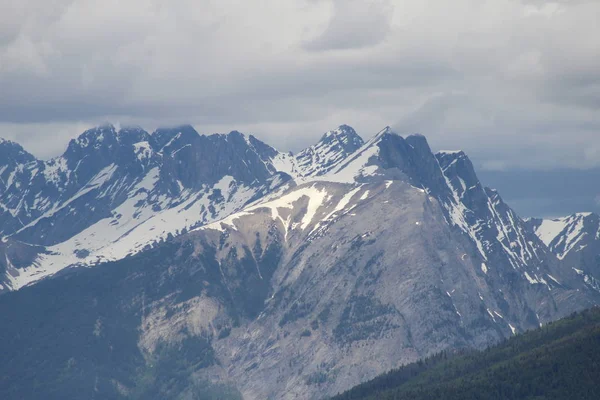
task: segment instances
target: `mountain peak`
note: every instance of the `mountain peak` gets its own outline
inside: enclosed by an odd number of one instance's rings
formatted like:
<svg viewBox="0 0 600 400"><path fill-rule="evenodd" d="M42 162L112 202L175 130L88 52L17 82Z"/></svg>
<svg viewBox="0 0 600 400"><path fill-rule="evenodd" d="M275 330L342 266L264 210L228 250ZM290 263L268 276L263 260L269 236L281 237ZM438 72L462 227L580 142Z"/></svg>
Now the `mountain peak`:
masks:
<svg viewBox="0 0 600 400"><path fill-rule="evenodd" d="M75 139L71 140L69 147L75 146L73 147L86 148L92 146L96 149L106 144L112 144L116 141L117 133L115 128L111 123L86 130Z"/></svg>
<svg viewBox="0 0 600 400"><path fill-rule="evenodd" d="M463 150L440 150L435 154L446 155L463 155L465 154Z"/></svg>
<svg viewBox="0 0 600 400"><path fill-rule="evenodd" d="M390 126L386 126L381 130L379 134L381 135L384 134L396 134L392 129Z"/></svg>
<svg viewBox="0 0 600 400"><path fill-rule="evenodd" d="M567 257L571 260L579 258L586 260L581 264L584 270L588 268L592 269L593 274L600 272L600 264L598 264L596 259L600 245L600 215L590 212L580 212L562 218L546 219L532 219L528 221L528 225L532 228L535 233L548 247L561 261Z"/></svg>
<svg viewBox="0 0 600 400"><path fill-rule="evenodd" d="M121 144L130 145L137 143L146 141L150 141L151 137L149 133L142 128L138 126L128 126L120 129L117 134L118 139Z"/></svg>
<svg viewBox="0 0 600 400"><path fill-rule="evenodd" d="M320 142L327 142L338 141L340 145L348 150L354 151L364 144L364 140L359 136L353 128L344 124L333 130L328 131L321 137Z"/></svg>
<svg viewBox="0 0 600 400"><path fill-rule="evenodd" d="M341 125L337 128L324 133L319 142L299 152L296 158L298 162L299 169L303 171L303 176L317 176L325 174L332 169L335 165L360 148L364 143L363 139L358 135L354 129L347 125Z"/></svg>
<svg viewBox="0 0 600 400"><path fill-rule="evenodd" d="M0 166L5 165L11 162L20 163L18 164L34 161L35 157L31 154L24 150L22 146L10 140L0 138L0 161Z"/></svg>
<svg viewBox="0 0 600 400"><path fill-rule="evenodd" d="M196 130L188 124L178 126L158 128L152 135L152 141L155 151L159 151L176 141L182 141L186 143L189 143L195 140L200 136Z"/></svg>
<svg viewBox="0 0 600 400"><path fill-rule="evenodd" d="M77 172L77 180L79 184L86 182L103 168L115 162L119 152L118 151L119 144L115 127L110 124L108 124L89 129L85 131L75 139L70 141L67 149L63 155L63 157L67 162L68 167L72 170Z"/></svg>

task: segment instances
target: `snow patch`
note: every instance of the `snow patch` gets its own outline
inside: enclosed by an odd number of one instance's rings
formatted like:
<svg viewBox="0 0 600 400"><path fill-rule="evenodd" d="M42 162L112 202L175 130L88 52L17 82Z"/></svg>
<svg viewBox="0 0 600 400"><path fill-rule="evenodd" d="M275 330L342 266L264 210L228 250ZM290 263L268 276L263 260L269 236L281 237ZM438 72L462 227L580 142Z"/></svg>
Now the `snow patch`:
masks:
<svg viewBox="0 0 600 400"><path fill-rule="evenodd" d="M488 273L488 269L485 263L482 263L481 266L481 270L485 273L483 274L487 274Z"/></svg>
<svg viewBox="0 0 600 400"><path fill-rule="evenodd" d="M532 278L525 270L524 273L524 274L526 278L530 284L536 284L541 283L536 279Z"/></svg>

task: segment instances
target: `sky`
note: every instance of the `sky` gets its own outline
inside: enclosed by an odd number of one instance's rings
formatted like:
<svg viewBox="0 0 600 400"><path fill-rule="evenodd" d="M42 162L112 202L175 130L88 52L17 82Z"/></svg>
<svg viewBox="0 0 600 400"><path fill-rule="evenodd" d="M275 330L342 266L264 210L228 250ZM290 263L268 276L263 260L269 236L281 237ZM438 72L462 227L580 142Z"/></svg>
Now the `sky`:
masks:
<svg viewBox="0 0 600 400"><path fill-rule="evenodd" d="M571 168L592 168L600 165L600 1L570 0L244 0L0 0L0 137L15 140L40 159L61 154L70 139L90 127L106 122L139 125L150 131L157 127L191 123L201 133L240 131L250 133L282 150L297 150L316 141L326 131L344 123L352 126L366 139L389 124L400 134L423 133L435 149L464 149L483 170Z"/></svg>

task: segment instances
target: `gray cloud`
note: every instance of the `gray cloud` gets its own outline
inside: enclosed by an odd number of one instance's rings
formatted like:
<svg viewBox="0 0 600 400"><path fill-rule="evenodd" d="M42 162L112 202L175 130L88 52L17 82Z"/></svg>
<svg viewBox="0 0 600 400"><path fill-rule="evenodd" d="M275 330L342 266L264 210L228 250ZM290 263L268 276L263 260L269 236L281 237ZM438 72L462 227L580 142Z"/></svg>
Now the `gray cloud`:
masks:
<svg viewBox="0 0 600 400"><path fill-rule="evenodd" d="M359 49L376 45L382 42L390 31L390 21L393 9L393 5L388 0L333 0L333 14L325 31L318 37L306 43L305 48L314 51Z"/></svg>
<svg viewBox="0 0 600 400"><path fill-rule="evenodd" d="M150 130L162 124L193 123L202 134L235 129L251 132L282 149L298 149L318 138L323 131L344 122L354 126L365 138L387 124L406 134L417 132L427 135L434 148L463 147L487 169L515 166L547 168L555 166L587 167L600 165L600 28L595 17L600 11L600 2L584 1L496 0L475 4L470 0L425 3L418 1L265 0L260 2L165 0L96 1L92 0L0 0L8 3L0 17L0 136L16 139L38 156L47 157L62 152L68 139L90 125L108 121L139 124Z"/></svg>

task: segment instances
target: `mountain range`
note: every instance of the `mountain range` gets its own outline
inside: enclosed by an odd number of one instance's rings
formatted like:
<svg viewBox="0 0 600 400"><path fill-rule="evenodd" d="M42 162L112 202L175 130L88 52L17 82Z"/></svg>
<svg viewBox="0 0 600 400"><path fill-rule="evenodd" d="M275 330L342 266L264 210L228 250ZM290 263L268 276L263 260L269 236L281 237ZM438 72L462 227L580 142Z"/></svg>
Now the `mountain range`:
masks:
<svg viewBox="0 0 600 400"><path fill-rule="evenodd" d="M0 300L0 350L6 355L0 363L0 394L27 393L21 398L74 398L72 388L78 388L78 398L198 398L215 390L223 397L255 399L319 398L334 395L398 366L449 348L481 348L600 302L600 230L598 214L579 214L554 220L522 219L502 199L498 192L482 185L469 158L462 150L433 153L422 135L400 136L387 127L365 141L347 124L324 134L319 142L296 154L279 151L256 138L238 132L201 136L189 125L148 133L140 128L115 129L112 125L93 128L70 142L64 155L48 161L38 160L14 142L0 141Z"/></svg>

